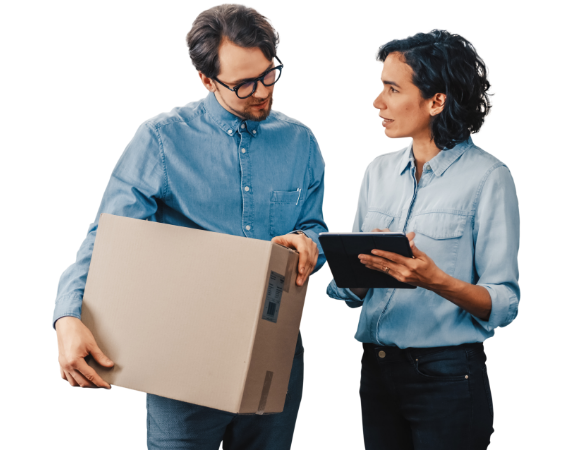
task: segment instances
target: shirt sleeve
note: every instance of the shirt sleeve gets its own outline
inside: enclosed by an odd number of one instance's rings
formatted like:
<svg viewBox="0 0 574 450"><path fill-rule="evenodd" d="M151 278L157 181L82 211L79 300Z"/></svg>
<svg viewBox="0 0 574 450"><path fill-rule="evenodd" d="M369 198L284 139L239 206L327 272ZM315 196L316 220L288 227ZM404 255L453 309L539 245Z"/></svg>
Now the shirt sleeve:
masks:
<svg viewBox="0 0 574 450"><path fill-rule="evenodd" d="M165 197L167 189L167 179L160 154L161 147L157 130L153 129L147 124L142 124L120 158L114 169L100 205L95 221L90 226L86 237L81 245L76 257L76 261L63 273L60 279L53 318L53 326L62 316L71 316L81 318L82 301L100 215L104 213L140 219L147 219L153 216L157 210L156 200Z"/></svg>
<svg viewBox="0 0 574 450"><path fill-rule="evenodd" d="M492 305L490 316L487 321L472 316L485 330L490 331L497 327L504 327L511 323L517 315L520 296L518 280L519 218L518 202L514 182L507 167L501 164L494 167L487 176L477 202L473 231L475 250L474 261L476 273L478 277L477 285L485 287L490 294Z"/></svg>
<svg viewBox="0 0 574 450"><path fill-rule="evenodd" d="M319 270L324 264L326 259L318 238L319 233L328 231L327 227L324 221L322 209L324 193L324 175L325 165L317 142L314 136L310 132L310 149L309 162L307 168L307 178L309 182L306 195L302 205L302 210L299 216L296 226L296 230L302 231L317 245L319 253L318 259L313 273Z"/></svg>
<svg viewBox="0 0 574 450"><path fill-rule="evenodd" d="M338 288L334 280L332 280L328 286L327 291L327 295L333 299L344 300L348 306L353 308L362 306L365 299L372 295L374 289L369 289L364 299L360 298L347 288ZM361 231L364 218L367 212L368 205L369 174L371 165L370 164L366 171L361 185L357 209L353 226L352 231L357 232Z"/></svg>

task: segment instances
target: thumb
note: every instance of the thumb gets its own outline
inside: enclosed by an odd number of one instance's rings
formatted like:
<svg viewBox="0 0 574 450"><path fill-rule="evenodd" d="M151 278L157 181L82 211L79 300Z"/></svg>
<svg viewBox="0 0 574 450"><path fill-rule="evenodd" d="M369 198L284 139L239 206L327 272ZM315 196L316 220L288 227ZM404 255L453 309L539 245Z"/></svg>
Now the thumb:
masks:
<svg viewBox="0 0 574 450"><path fill-rule="evenodd" d="M110 368L114 366L114 362L105 355L95 343L94 345L90 352L92 356L96 361L96 362L102 366Z"/></svg>
<svg viewBox="0 0 574 450"><path fill-rule="evenodd" d="M425 253L418 249L415 244L414 241L414 235L412 240L411 238L410 243L411 250L413 254L414 257L417 258L421 257L425 255Z"/></svg>

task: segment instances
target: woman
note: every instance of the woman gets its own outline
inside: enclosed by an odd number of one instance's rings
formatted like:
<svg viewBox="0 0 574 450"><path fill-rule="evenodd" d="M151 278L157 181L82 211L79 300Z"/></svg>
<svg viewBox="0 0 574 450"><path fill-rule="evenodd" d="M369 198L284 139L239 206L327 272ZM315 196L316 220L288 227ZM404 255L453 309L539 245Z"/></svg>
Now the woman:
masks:
<svg viewBox="0 0 574 450"><path fill-rule="evenodd" d="M374 103L382 119L386 135L392 138L412 137L412 144L404 150L379 156L368 167L363 181L353 230L406 232L411 244L413 259L377 250L358 258L370 269L387 273L400 281L416 285L417 289L341 289L332 281L328 288L328 296L346 301L350 307L363 306L356 338L364 344L360 392L366 449L485 449L492 433L493 410L482 342L493 335L496 327L508 325L516 316L519 299L517 256L519 241L519 213L514 184L508 168L494 157L473 144L469 134L478 132L490 108L485 64L468 41L457 35L435 30L430 33L392 41L380 48L378 59L384 63L382 74L383 90Z"/></svg>

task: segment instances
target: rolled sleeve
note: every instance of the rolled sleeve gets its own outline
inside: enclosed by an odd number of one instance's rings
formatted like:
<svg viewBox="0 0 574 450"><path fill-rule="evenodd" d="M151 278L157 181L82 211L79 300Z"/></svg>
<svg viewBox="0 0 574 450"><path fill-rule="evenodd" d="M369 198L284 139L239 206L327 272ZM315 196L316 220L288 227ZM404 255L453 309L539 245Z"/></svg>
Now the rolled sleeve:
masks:
<svg viewBox="0 0 574 450"><path fill-rule="evenodd" d="M105 192L95 221L90 226L86 237L77 254L76 260L62 275L60 279L52 323L54 327L59 318L66 316L81 318L82 301L90 264L100 216L103 213L139 219L147 219L152 217L157 211L156 199L164 197L167 189L167 181L160 153L159 139L156 130L144 123L138 130L133 138L124 151L113 172Z"/></svg>
<svg viewBox="0 0 574 450"><path fill-rule="evenodd" d="M350 289L346 288L339 288L333 279L327 287L327 295L334 299L341 300L345 301L348 306L352 308L361 307L364 300L355 295Z"/></svg>
<svg viewBox="0 0 574 450"><path fill-rule="evenodd" d="M511 175L506 166L500 164L492 169L487 175L480 194L478 198L473 233L475 248L475 269L478 276L477 285L482 286L488 290L492 303L490 317L486 321L473 316L477 323L481 325L486 331L492 331L497 327L505 327L517 317L520 292L518 280L519 218L518 202L514 183Z"/></svg>
<svg viewBox="0 0 574 450"><path fill-rule="evenodd" d="M308 166L307 170L309 183L307 191L296 226L297 230L301 231L317 245L319 253L317 262L313 273L319 270L324 264L326 260L324 253L319 241L319 233L328 231L327 227L324 221L322 209L324 193L324 173L325 165L317 142L310 132L310 153Z"/></svg>

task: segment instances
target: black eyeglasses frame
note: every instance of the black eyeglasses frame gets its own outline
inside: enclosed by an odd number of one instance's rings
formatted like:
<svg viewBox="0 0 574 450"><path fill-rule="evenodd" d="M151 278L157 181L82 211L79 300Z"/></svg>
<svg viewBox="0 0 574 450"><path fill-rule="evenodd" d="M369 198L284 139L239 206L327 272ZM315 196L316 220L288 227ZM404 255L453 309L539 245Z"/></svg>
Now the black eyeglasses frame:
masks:
<svg viewBox="0 0 574 450"><path fill-rule="evenodd" d="M280 79L282 72L283 65L280 59L276 55L275 58L279 61L279 65L271 68L266 71L259 77L247 80L232 88L220 81L217 77L213 77L213 79L223 86L230 90L234 92L239 99L245 99L250 97L257 90L257 86L259 81L265 86L272 86ZM243 85L248 83L253 83L253 88L250 94L244 97L239 96L238 91ZM274 82L268 85L264 83L264 79L267 74L274 70L278 70L280 72Z"/></svg>

